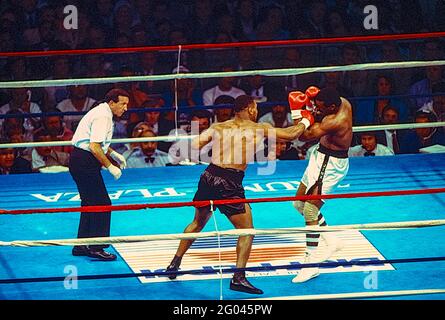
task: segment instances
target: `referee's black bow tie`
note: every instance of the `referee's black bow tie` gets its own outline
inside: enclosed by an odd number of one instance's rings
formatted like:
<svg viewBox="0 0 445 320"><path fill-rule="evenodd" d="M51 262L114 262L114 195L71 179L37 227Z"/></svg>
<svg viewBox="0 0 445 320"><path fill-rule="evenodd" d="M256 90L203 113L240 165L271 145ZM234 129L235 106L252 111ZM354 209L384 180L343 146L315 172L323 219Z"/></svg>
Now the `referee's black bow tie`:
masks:
<svg viewBox="0 0 445 320"><path fill-rule="evenodd" d="M365 152L364 156L366 157L369 156L375 156L375 153L373 152L367 152L369 151Z"/></svg>
<svg viewBox="0 0 445 320"><path fill-rule="evenodd" d="M155 158L153 157L146 157L145 160L146 163L153 163L155 160Z"/></svg>

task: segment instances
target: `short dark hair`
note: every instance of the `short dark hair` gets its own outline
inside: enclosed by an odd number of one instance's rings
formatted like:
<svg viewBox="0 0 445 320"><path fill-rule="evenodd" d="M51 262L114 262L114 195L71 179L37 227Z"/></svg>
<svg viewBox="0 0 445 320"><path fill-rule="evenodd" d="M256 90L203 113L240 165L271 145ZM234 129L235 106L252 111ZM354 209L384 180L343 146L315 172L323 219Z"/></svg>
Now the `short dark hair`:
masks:
<svg viewBox="0 0 445 320"><path fill-rule="evenodd" d="M36 131L33 136L33 140L36 141L37 141L42 137L50 136L50 134L46 129L42 128L41 129Z"/></svg>
<svg viewBox="0 0 445 320"><path fill-rule="evenodd" d="M324 102L326 106L330 106L333 104L337 107L341 106L341 99L339 94L338 91L332 88L323 88L325 89L321 89L317 96L316 95L315 100L323 101Z"/></svg>
<svg viewBox="0 0 445 320"><path fill-rule="evenodd" d="M415 113L415 119L422 118L424 118L428 119L428 122L436 122L437 120L436 116L433 113L424 111L419 111Z"/></svg>
<svg viewBox="0 0 445 320"><path fill-rule="evenodd" d="M190 115L190 119L194 118L192 117L202 118L206 118L210 120L212 118L212 114L207 110L203 109L205 110L197 110L191 113Z"/></svg>
<svg viewBox="0 0 445 320"><path fill-rule="evenodd" d="M358 134L360 139L361 139L363 135L365 135L374 136L377 140L377 132L375 131L364 131L362 132L361 132Z"/></svg>
<svg viewBox="0 0 445 320"><path fill-rule="evenodd" d="M386 111L391 110L395 111L397 114L398 116L399 114L399 109L396 107L392 105L386 105L383 109L381 113L382 116Z"/></svg>
<svg viewBox="0 0 445 320"><path fill-rule="evenodd" d="M251 104L254 102L254 98L248 95L241 95L237 97L234 102L234 112L237 113L238 113L245 109Z"/></svg>
<svg viewBox="0 0 445 320"><path fill-rule="evenodd" d="M217 97L214 102L214 105L218 105L231 104L233 105L235 100L232 96L225 95L221 95Z"/></svg>
<svg viewBox="0 0 445 320"><path fill-rule="evenodd" d="M118 102L119 100L118 96L123 96L129 98L130 95L129 94L126 90L116 88L114 89L109 90L105 96L105 102L114 101L114 102Z"/></svg>

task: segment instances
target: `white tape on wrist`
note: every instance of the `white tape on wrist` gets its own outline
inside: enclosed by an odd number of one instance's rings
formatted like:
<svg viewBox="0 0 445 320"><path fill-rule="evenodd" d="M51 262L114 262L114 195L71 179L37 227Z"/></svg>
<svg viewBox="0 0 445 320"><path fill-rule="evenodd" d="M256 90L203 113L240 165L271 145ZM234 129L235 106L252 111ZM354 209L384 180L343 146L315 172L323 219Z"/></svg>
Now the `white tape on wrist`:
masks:
<svg viewBox="0 0 445 320"><path fill-rule="evenodd" d="M302 123L305 127L306 130L311 124L309 120L305 118L304 118L299 122Z"/></svg>

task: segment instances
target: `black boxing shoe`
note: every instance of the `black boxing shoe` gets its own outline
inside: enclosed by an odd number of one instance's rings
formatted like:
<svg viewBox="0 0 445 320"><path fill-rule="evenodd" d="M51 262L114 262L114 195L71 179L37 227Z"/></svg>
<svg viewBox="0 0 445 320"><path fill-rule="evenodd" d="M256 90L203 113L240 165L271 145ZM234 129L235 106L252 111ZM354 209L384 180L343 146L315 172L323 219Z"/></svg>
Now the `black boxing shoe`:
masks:
<svg viewBox="0 0 445 320"><path fill-rule="evenodd" d="M243 274L237 274L235 273L230 283L230 288L231 290L243 292L251 294L263 294L262 290L255 287L247 280Z"/></svg>
<svg viewBox="0 0 445 320"><path fill-rule="evenodd" d="M72 250L72 255L75 256L87 256L89 251L88 247L86 246L74 246Z"/></svg>
<svg viewBox="0 0 445 320"><path fill-rule="evenodd" d="M181 263L182 257L179 257L175 255L170 264L166 269L166 271L178 271ZM172 280L176 279L177 275L175 274L171 274L167 277L171 280Z"/></svg>
<svg viewBox="0 0 445 320"><path fill-rule="evenodd" d="M93 258L104 261L112 261L117 259L116 255L109 253L103 250L89 250L87 256Z"/></svg>

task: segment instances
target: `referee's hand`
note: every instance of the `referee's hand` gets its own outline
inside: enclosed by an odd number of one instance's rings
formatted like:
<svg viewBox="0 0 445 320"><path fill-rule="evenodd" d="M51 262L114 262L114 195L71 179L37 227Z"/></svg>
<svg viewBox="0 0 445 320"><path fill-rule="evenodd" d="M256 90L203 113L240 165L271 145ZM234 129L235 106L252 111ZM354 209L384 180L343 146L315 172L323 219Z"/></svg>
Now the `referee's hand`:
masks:
<svg viewBox="0 0 445 320"><path fill-rule="evenodd" d="M120 169L112 164L110 164L110 165L107 169L113 177L117 180L121 177L122 173L121 169Z"/></svg>

